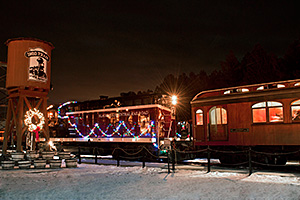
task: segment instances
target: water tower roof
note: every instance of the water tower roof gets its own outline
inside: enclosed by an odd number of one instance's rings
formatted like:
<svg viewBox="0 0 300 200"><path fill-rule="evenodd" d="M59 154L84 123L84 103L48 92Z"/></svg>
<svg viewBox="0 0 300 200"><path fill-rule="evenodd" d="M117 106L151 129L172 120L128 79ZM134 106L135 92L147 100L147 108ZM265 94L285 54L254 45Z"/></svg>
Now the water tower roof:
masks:
<svg viewBox="0 0 300 200"><path fill-rule="evenodd" d="M8 39L5 43L5 45L8 45L9 42L19 40L26 40L35 41L42 42L48 44L53 50L54 48L54 47L52 43L45 41L35 38L24 37L20 37L18 38Z"/></svg>

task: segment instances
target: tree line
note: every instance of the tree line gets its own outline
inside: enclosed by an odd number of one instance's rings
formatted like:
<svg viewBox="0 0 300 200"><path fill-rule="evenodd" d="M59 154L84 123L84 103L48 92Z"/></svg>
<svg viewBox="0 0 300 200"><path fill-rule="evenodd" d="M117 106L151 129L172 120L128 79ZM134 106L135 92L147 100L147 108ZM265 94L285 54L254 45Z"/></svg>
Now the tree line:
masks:
<svg viewBox="0 0 300 200"><path fill-rule="evenodd" d="M190 72L189 74L183 73L177 76L170 74L165 77L160 85L157 86L154 93L177 94L179 99L179 103L177 107L177 114L178 120L187 120L191 119L190 102L195 95L202 91L207 90L252 84L294 79L300 78L300 41L296 39L288 48L283 57L280 57L272 53L268 53L260 44L255 45L252 51L246 53L240 60L231 52L227 55L225 60L220 63L220 69L216 70L209 74L204 69L200 69L199 73Z"/></svg>

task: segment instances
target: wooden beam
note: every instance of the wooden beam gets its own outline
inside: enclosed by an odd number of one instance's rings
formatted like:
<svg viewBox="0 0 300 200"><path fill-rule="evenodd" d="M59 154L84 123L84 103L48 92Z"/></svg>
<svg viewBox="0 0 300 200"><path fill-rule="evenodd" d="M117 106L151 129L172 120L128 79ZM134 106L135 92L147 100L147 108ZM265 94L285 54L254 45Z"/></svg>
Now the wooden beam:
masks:
<svg viewBox="0 0 300 200"><path fill-rule="evenodd" d="M16 127L17 131L16 129L17 139L17 151L20 152L22 151L22 128L23 124L24 120L23 122L24 104L24 100L23 102L24 97L20 96L19 99L17 108L18 110Z"/></svg>
<svg viewBox="0 0 300 200"><path fill-rule="evenodd" d="M8 106L7 115L5 129L3 144L3 146L2 151L5 156L7 152L8 138L10 132L9 131L11 118L12 116L11 117L12 112L11 114L12 101L13 100L9 99Z"/></svg>
<svg viewBox="0 0 300 200"><path fill-rule="evenodd" d="M25 103L28 108L28 109L32 109L32 107L26 96L24 98Z"/></svg>
<svg viewBox="0 0 300 200"><path fill-rule="evenodd" d="M45 120L44 131L44 135L46 139L47 143L48 142L50 138L49 131L48 123L47 110L47 98L43 98L42 111L43 115L44 113Z"/></svg>
<svg viewBox="0 0 300 200"><path fill-rule="evenodd" d="M43 102L43 98L41 98L38 102L36 106L34 107L39 110L39 108L42 102Z"/></svg>

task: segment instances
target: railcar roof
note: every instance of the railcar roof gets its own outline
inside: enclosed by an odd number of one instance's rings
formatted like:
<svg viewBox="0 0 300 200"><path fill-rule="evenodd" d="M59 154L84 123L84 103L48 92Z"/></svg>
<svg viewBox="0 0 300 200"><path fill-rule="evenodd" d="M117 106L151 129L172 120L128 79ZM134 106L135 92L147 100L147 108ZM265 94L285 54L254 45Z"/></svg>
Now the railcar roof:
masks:
<svg viewBox="0 0 300 200"><path fill-rule="evenodd" d="M246 89L250 90L246 93L257 91L257 88L268 85L275 85L282 84L286 87L283 88L299 87L300 85L300 79L293 79L295 80L290 80L274 82L260 83L259 84L245 85L233 87L217 89L213 90L209 90L203 91L199 93L192 99L191 104L196 103L197 100L199 99L211 97L224 96L229 94L224 94L224 92L233 90L242 89ZM297 83L299 83L299 85L297 86L293 86ZM278 89L282 89L280 88L275 88Z"/></svg>
<svg viewBox="0 0 300 200"><path fill-rule="evenodd" d="M164 106L157 104L148 104L150 105L144 105L132 106L122 107L112 108L102 109L88 110L82 111L68 112L65 114L69 115L78 114L86 113L103 112L115 112L131 110L146 109L157 108L171 112L172 111L168 108Z"/></svg>

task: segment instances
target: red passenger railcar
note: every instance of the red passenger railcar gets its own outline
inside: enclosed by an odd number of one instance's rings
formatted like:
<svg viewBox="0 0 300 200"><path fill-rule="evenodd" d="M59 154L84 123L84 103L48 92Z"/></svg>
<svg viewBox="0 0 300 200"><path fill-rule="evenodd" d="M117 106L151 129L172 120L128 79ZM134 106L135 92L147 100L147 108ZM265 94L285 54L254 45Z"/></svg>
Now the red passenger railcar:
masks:
<svg viewBox="0 0 300 200"><path fill-rule="evenodd" d="M262 154L255 159L269 163L278 163L282 164L286 162L286 159L299 159L299 154L283 154L289 152L300 150L300 79L294 80L268 83L251 85L206 91L201 92L195 96L191 102L193 121L194 146L199 149L209 147L221 150L242 150L250 147L257 150L268 153L277 153L277 156L266 154ZM228 162L237 162L238 158L233 155L222 155L217 155L221 161Z"/></svg>

